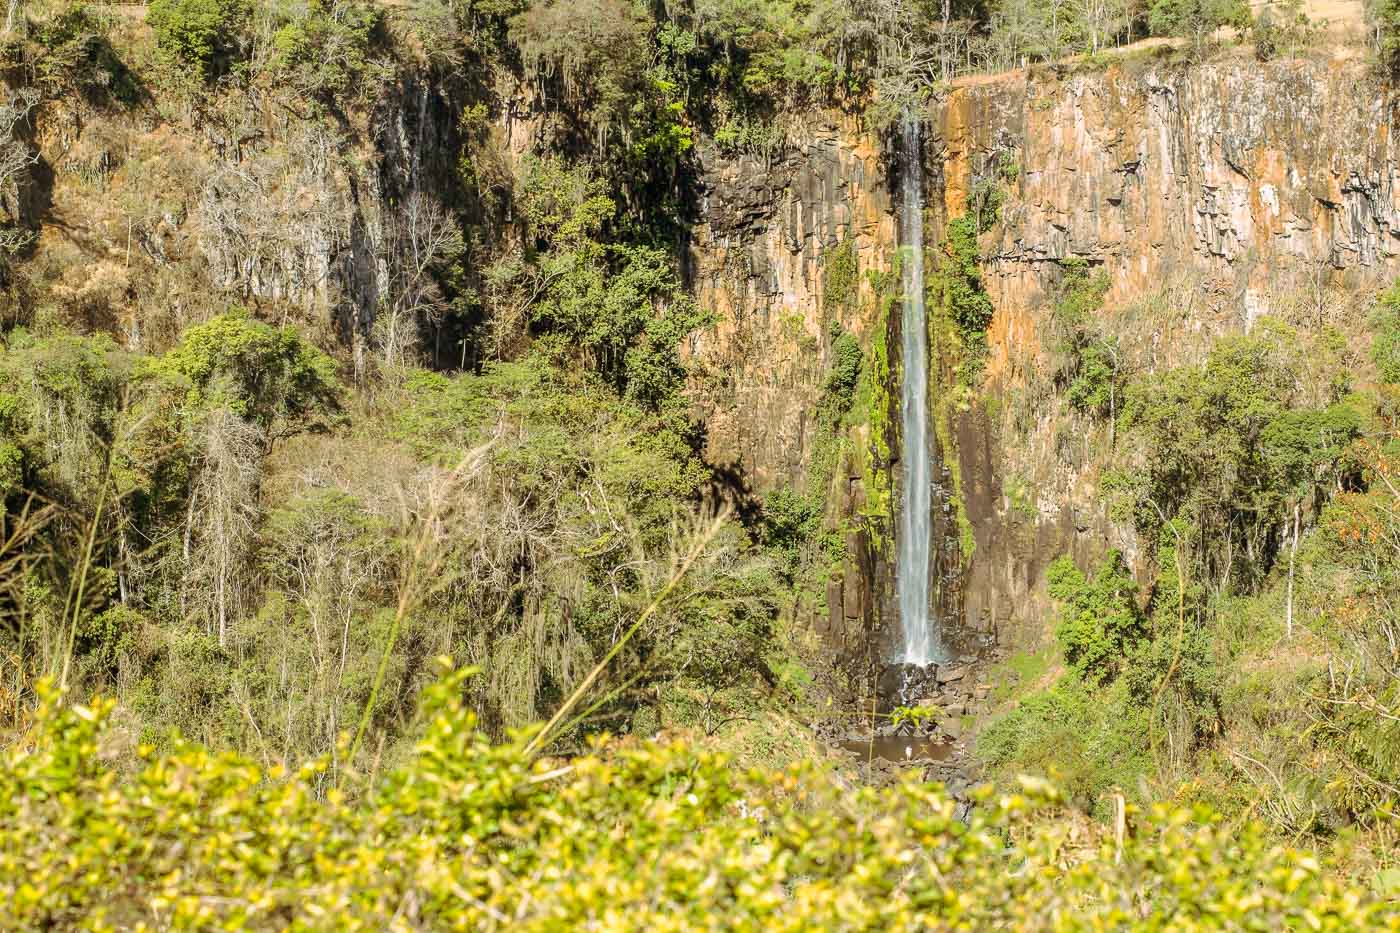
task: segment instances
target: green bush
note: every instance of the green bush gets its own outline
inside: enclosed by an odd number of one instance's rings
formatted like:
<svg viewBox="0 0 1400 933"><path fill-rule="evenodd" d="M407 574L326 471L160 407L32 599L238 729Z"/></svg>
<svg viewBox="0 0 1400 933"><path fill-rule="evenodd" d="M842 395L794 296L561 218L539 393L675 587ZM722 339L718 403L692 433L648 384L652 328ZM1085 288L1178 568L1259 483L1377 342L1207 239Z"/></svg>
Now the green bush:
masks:
<svg viewBox="0 0 1400 933"><path fill-rule="evenodd" d="M1065 389L1069 402L1077 411L1097 417L1115 418L1123 395L1125 381L1117 338L1106 335L1104 326L1098 319L1110 282L1107 273L1100 271L1091 275L1087 263L1077 258L1064 261L1065 275L1052 311L1054 330L1054 349L1061 359L1055 379Z"/></svg>
<svg viewBox="0 0 1400 933"><path fill-rule="evenodd" d="M1115 550L1109 552L1099 563L1091 580L1075 566L1071 558L1063 556L1052 563L1047 573L1050 595L1063 604L1055 633L1068 662L1087 682L1097 683L1113 678L1119 671L1127 651L1144 633L1144 618L1136 602L1137 586L1120 553Z"/></svg>
<svg viewBox="0 0 1400 933"><path fill-rule="evenodd" d="M1122 683L1098 690L1071 673L1048 690L1024 698L1016 709L992 723L978 739L977 749L994 776L1007 780L1023 772L1051 778L1075 806L1105 816L1112 812L1108 795L1116 789L1135 799L1143 798L1142 781L1154 772L1148 744L1147 714Z"/></svg>
<svg viewBox="0 0 1400 933"><path fill-rule="evenodd" d="M1295 56L1317 45L1323 34L1324 23L1313 22L1307 15L1301 0L1284 0L1264 6L1257 14L1250 29L1256 57L1263 62L1279 56Z"/></svg>
<svg viewBox="0 0 1400 933"><path fill-rule="evenodd" d="M809 769L739 774L726 762L679 745L603 745L568 762L532 760L519 743L488 744L463 706L464 677L458 673L427 690L414 754L378 777L329 781L326 759L288 775L237 755L217 755L183 742L164 754L144 747L132 772L119 777L99 752L112 703L67 704L46 688L30 740L9 745L0 758L0 924L9 929L77 928L434 929L694 928L722 924L737 928L966 929L1055 927L1096 929L1224 927L1358 929L1395 920L1385 904L1337 880L1315 856L1270 843L1253 824L1226 823L1206 811L1127 810L1131 833L1094 840L1061 819L1054 790L1026 779L1020 793L979 793L969 826L957 820L955 803L934 786L906 781L887 791L844 791Z"/></svg>
<svg viewBox="0 0 1400 933"><path fill-rule="evenodd" d="M371 52L382 38L385 25L385 12L379 5L358 0L308 0L305 14L283 25L273 37L274 65L293 81L299 91L327 103L337 103L371 94L374 86L375 63Z"/></svg>
<svg viewBox="0 0 1400 933"><path fill-rule="evenodd" d="M1148 5L1147 18L1153 35L1179 36L1190 39L1198 50L1217 29L1230 28L1239 33L1248 28L1251 22L1250 7L1244 0L1154 0Z"/></svg>
<svg viewBox="0 0 1400 933"><path fill-rule="evenodd" d="M15 495L14 507L22 506L22 496L32 493L46 501L67 503L70 508L86 511L99 490L131 365L131 359L106 336L80 337L64 333L42 338L19 331L11 334L8 348L0 356L0 424L5 430L0 456L6 466L7 494Z"/></svg>
<svg viewBox="0 0 1400 933"><path fill-rule="evenodd" d="M845 239L835 246L825 250L822 257L823 273L823 307L829 311L852 308L859 288L859 253L854 239Z"/></svg>
<svg viewBox="0 0 1400 933"><path fill-rule="evenodd" d="M1183 532L1194 541L1212 544L1190 548L1190 573L1223 593L1234 585L1249 593L1258 590L1279 552L1267 543L1279 528L1293 520L1294 510L1323 499L1358 473L1351 450L1370 416L1373 402L1351 395L1319 407L1301 405L1304 369L1298 332L1266 318L1249 334L1218 340L1204 365L1183 367L1136 380L1126 387L1120 435L1139 467L1106 474L1104 486L1119 508L1129 509L1141 533L1154 539L1166 520L1181 517Z"/></svg>
<svg viewBox="0 0 1400 933"><path fill-rule="evenodd" d="M790 576L796 572L804 552L810 543L820 538L824 521L824 510L821 498L805 496L785 484L764 497L760 521L760 539L764 546L777 555Z"/></svg>
<svg viewBox="0 0 1400 933"><path fill-rule="evenodd" d="M159 382L184 393L184 407L190 415L225 406L235 414L264 428L314 425L337 407L341 387L333 360L289 329L277 329L237 311L214 318L183 333L180 343L161 358L143 361L143 371Z"/></svg>
<svg viewBox="0 0 1400 933"><path fill-rule="evenodd" d="M834 431L838 429L841 421L852 406L864 363L864 355L856 336L835 328L830 351L830 363L823 381L821 396L818 405L818 419L825 430Z"/></svg>
<svg viewBox="0 0 1400 933"><path fill-rule="evenodd" d="M214 69L216 58L226 54L234 48L238 32L248 15L248 7L242 0L152 0L148 8L147 21L154 32L160 47L191 68L207 75Z"/></svg>
<svg viewBox="0 0 1400 933"><path fill-rule="evenodd" d="M607 191L607 183L586 165L568 166L558 158L526 160L519 197L520 209L529 226L529 239L533 246L525 263L507 260L488 273L502 292L512 294L528 311L531 328L541 349L552 353L561 364L577 363L592 368L615 390L652 411L677 410L687 371L680 354L684 341L713 321L713 315L699 307L683 286L672 252L657 245L610 242L605 230L618 219L617 203Z"/></svg>
<svg viewBox="0 0 1400 933"><path fill-rule="evenodd" d="M1065 277L1060 286L1060 293L1052 311L1052 317L1059 328L1067 333L1067 338L1072 340L1074 334L1093 330L1094 319L1102 309L1104 298L1110 288L1111 282L1107 272L1101 270L1091 275L1088 264L1080 259L1072 258L1064 261Z"/></svg>
<svg viewBox="0 0 1400 933"><path fill-rule="evenodd" d="M32 43L26 50L26 66L33 78L25 78L49 94L79 92L91 103L106 104L114 100L130 105L142 101L144 91L135 75L127 68L111 41L112 20L93 5L78 1L52 5L25 4L26 9L41 9L45 15L27 21L27 30Z"/></svg>
<svg viewBox="0 0 1400 933"><path fill-rule="evenodd" d="M1372 26L1374 39L1382 66L1394 73L1400 66L1400 0L1372 0L1366 4L1367 18Z"/></svg>
<svg viewBox="0 0 1400 933"><path fill-rule="evenodd" d="M1394 385L1400 385L1400 281L1378 297L1376 308L1371 317L1370 324L1372 335L1371 357L1383 382Z"/></svg>
<svg viewBox="0 0 1400 933"><path fill-rule="evenodd" d="M1078 411L1100 417L1113 418L1122 390L1122 379L1119 367L1117 346L1115 342L1103 341L1086 345L1079 353L1075 374L1068 385L1067 396L1072 406Z"/></svg>
<svg viewBox="0 0 1400 933"><path fill-rule="evenodd" d="M960 380L967 384L974 382L983 365L987 350L986 332L995 311L981 281L977 220L972 214L965 214L949 222L938 267L929 277L928 289L933 309L950 329L955 340L954 357L957 361Z"/></svg>
<svg viewBox="0 0 1400 933"><path fill-rule="evenodd" d="M990 299L982 288L979 265L980 257L977 241L978 232L975 220L970 214L952 220L948 226L944 261L940 267L944 288L944 308L958 328L966 343L970 345L985 339L985 331L991 320L994 311Z"/></svg>

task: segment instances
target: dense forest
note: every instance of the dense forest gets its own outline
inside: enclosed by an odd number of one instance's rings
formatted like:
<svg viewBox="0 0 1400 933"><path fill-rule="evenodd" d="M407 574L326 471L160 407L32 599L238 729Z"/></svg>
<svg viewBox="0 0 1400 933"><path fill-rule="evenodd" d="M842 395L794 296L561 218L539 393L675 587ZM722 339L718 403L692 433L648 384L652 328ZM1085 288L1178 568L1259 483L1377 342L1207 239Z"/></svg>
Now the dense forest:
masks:
<svg viewBox="0 0 1400 933"><path fill-rule="evenodd" d="M1400 269L1330 253L1273 278L1269 312L1209 318L1255 295L1205 277L1144 282L1112 251L1074 248L1040 259L1024 302L1002 271L1036 163L1027 145L996 142L959 189L951 133L926 146L931 183L962 192L928 207L925 280L948 606L992 550L974 497L995 499L996 522L1037 530L1014 620L944 667L937 692L890 701L878 685L900 475L898 312L908 256L848 220L800 273L821 297L789 315L714 301L715 202L807 159L819 124L885 173L860 181L886 199L901 168L896 140L967 88L1008 80L1045 90L1025 111L1046 120L1069 83L1277 68L1280 84L1341 67L1393 107L1400 3L1369 2L1344 36L1295 0L975 0L152 0L147 5L11 0L0 37L0 920L3 929L863 928L1355 928L1400 924L1395 802L1400 795ZM796 469L718 458L745 412L743 363L808 367L773 393L801 399L800 431L758 430ZM841 751L848 721L958 749L947 769ZM966 423L998 457L995 485L974 477ZM744 229L794 238L801 222L771 212ZM771 312L782 350L743 336ZM813 620L860 628L854 649Z"/></svg>

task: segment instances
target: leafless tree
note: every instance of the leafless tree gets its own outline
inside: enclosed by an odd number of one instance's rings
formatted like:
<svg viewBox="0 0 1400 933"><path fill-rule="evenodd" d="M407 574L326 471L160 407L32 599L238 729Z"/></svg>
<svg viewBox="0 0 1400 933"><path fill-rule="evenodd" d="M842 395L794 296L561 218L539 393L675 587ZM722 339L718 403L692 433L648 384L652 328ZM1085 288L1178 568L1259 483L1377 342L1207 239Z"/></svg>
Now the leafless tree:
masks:
<svg viewBox="0 0 1400 933"><path fill-rule="evenodd" d="M33 239L33 232L19 225L20 216L19 197L23 186L28 182L30 167L38 161L38 154L28 143L18 137L18 132L40 100L39 90L32 88L23 88L13 94L0 108L0 205L3 209L4 216L0 223L0 252L6 255L13 254Z"/></svg>
<svg viewBox="0 0 1400 933"><path fill-rule="evenodd" d="M448 305L438 278L444 266L456 260L464 249L462 234L452 214L437 201L416 190L406 200L401 210L385 221L387 275L383 295L382 312L375 324L376 345L385 366L401 366L407 363L418 340L420 323L439 323Z"/></svg>
<svg viewBox="0 0 1400 933"><path fill-rule="evenodd" d="M241 587L257 514L257 489L265 443L258 427L222 407L211 412L202 425L201 452L195 465L196 477L187 510L183 552L188 571L186 583L187 604L192 601L195 613L203 609L221 647L227 644L230 624L241 606Z"/></svg>

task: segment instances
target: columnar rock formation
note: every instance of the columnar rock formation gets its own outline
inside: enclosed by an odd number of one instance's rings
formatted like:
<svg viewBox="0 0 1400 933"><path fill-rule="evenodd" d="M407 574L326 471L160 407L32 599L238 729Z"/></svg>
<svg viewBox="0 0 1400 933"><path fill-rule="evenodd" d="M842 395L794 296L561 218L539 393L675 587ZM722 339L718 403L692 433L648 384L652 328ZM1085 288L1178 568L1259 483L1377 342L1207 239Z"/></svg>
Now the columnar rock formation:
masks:
<svg viewBox="0 0 1400 933"><path fill-rule="evenodd" d="M835 322L868 341L875 296L864 271L889 268L894 258L895 232L887 170L878 139L860 131L854 119L817 123L783 152L771 160L749 155L725 158L712 145L701 150L703 173L697 226L692 233L692 280L701 303L718 314L718 326L698 350L709 377L718 376L719 391L705 399L711 462L734 469L757 489L766 489L800 474L810 449L811 419L825 366L826 330ZM854 253L860 273L851 301L832 301L827 289L829 257L846 243Z"/></svg>
<svg viewBox="0 0 1400 933"><path fill-rule="evenodd" d="M1278 293L1323 271L1345 273L1352 284L1393 275L1400 257L1400 212L1395 181L1400 170L1392 95L1360 66L1240 61L1183 70L1147 65L1058 80L1017 77L955 90L934 118L941 124L945 208L954 215L964 209L970 191L1006 164L1015 170L1001 224L984 242L994 300L1003 316L1032 318L1047 281L1046 265L1077 256L1104 266L1113 280L1110 305L1124 303L1183 273L1211 281L1244 321L1269 311Z"/></svg>
<svg viewBox="0 0 1400 933"><path fill-rule="evenodd" d="M1279 62L1266 65L1241 57L1191 69L1146 60L1065 76L1048 69L969 81L931 103L926 114L929 244L939 244L943 225L989 187L1000 192L1000 220L981 238L985 284L996 306L986 390L1002 398L1033 380L1046 361L1038 336L1045 333L1051 297L1066 260L1079 259L1110 274L1106 313L1111 315L1154 293L1180 299L1177 318L1141 328L1140 337L1155 366L1183 361L1204 344L1199 335L1243 329L1311 289L1320 297L1327 284L1360 290L1400 273L1400 156L1393 94L1360 63ZM704 399L712 462L734 467L758 492L799 477L810 452L811 420L824 368L825 328L833 318L867 342L884 320L864 272L889 269L896 245L887 153L878 136L845 119L815 126L773 162L705 154L704 200L691 249L700 299L719 312L722 324L697 355L725 389ZM1044 562L1069 547L1132 543L1125 529L1111 527L1095 503L1092 480L1055 462L1051 423L1017 439L1002 437L997 420L977 406L955 413L952 427L967 514L977 543L965 581L965 614L974 624L1004 623L1039 610L1036 593ZM862 272L859 299L837 307L825 299L823 256L847 239L854 241ZM1010 508L1002 487L1011 468L1036 481L1032 513Z"/></svg>

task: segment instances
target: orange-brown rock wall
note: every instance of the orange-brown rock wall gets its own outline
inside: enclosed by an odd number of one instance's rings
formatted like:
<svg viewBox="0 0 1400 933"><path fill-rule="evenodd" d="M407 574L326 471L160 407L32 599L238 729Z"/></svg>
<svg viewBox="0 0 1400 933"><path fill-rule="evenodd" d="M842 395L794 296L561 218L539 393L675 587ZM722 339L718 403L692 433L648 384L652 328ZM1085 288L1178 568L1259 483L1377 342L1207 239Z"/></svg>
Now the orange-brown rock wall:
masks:
<svg viewBox="0 0 1400 933"><path fill-rule="evenodd" d="M1340 288L1357 295L1400 274L1400 159L1393 92L1361 62L1258 62L1244 56L1195 67L1144 60L1080 74L1020 73L958 85L930 102L925 114L926 240L935 257L943 225L992 186L1002 194L1000 218L981 238L983 281L995 307L983 400L953 415L959 473L977 545L965 573L966 616L979 627L1037 621L1044 614L1043 565L1061 551L1136 547L1130 530L1109 522L1099 500L1091 438L1075 428L1057 397L1046 395L1051 305L1067 259L1081 259L1110 274L1104 315L1116 315L1152 294L1172 306L1172 314L1125 329L1129 352L1151 369L1198 359L1217 335L1247 328L1261 315L1282 312L1302 289ZM700 300L719 314L720 326L695 348L714 385L703 397L710 461L733 469L755 493L801 478L811 452L811 427L834 320L868 344L881 319L866 272L890 269L897 249L888 151L881 139L849 118L816 121L781 157L768 161L707 153L691 253L693 278ZM861 271L860 299L835 308L824 296L826 255L847 238L855 243Z"/></svg>
<svg viewBox="0 0 1400 933"><path fill-rule="evenodd" d="M713 147L702 150L703 178L692 243L690 277L700 303L717 315L717 325L694 348L709 388L701 400L708 431L708 456L715 465L734 470L758 491L801 477L811 449L814 412L827 364L833 323L858 336L868 347L876 316L876 302L868 271L890 269L896 244L886 169L876 136L862 132L853 119L828 118L812 123L780 157L726 156ZM849 300L835 301L826 293L832 255L848 242L856 260L856 287Z"/></svg>
<svg viewBox="0 0 1400 933"><path fill-rule="evenodd" d="M1002 323L1000 349L1034 327L1059 263L1074 256L1103 266L1113 282L1107 305L1112 308L1188 273L1197 281L1212 281L1244 324L1272 310L1281 294L1320 268L1356 287L1392 277L1400 270L1400 149L1396 147L1394 97L1361 63L1259 63L1243 58L1194 68L1139 65L1061 79L1023 75L956 89L930 113L938 134L932 145L944 171L943 207L950 216L962 211L969 191L1005 164L1014 169L1000 223L983 241L985 280L1000 316L1026 319L1020 327Z"/></svg>

